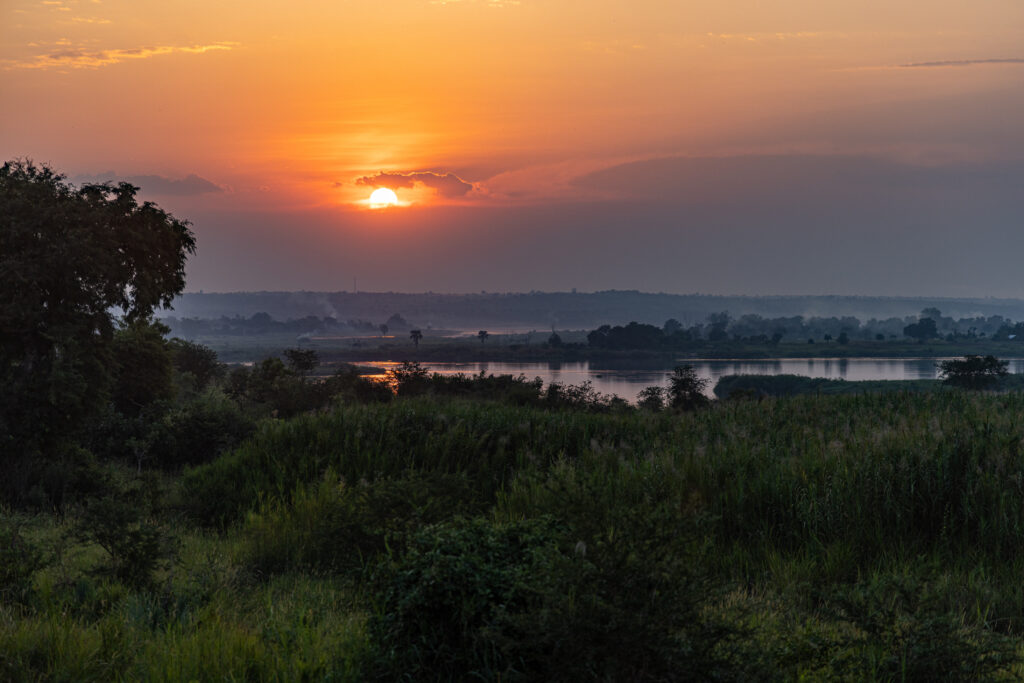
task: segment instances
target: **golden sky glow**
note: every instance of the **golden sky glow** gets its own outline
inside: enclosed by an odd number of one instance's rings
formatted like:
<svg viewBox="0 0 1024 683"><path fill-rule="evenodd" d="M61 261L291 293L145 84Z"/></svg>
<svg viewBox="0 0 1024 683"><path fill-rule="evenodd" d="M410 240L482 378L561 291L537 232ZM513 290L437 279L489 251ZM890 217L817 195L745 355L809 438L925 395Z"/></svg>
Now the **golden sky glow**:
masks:
<svg viewBox="0 0 1024 683"><path fill-rule="evenodd" d="M1024 157L1020 126L997 112L1019 103L1024 74L1024 4L1020 0L932 1L748 0L588 0L305 0L293 4L267 0L8 0L0 6L0 149L5 157L24 156L51 163L75 177L107 173L180 179L193 174L219 188L219 192L180 191L174 206L224 211L239 207L289 211L362 209L373 187L366 183L385 176L408 208L435 206L499 207L630 198L631 187L598 187L579 179L621 164L661 158L780 154L864 155L911 163L983 162Z"/></svg>

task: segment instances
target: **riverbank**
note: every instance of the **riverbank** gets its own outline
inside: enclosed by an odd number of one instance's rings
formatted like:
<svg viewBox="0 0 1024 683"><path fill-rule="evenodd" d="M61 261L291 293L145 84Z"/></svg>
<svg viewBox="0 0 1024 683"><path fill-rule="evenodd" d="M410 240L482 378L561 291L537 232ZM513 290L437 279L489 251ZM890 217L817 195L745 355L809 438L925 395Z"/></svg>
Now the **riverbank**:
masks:
<svg viewBox="0 0 1024 683"><path fill-rule="evenodd" d="M445 338L425 338L418 346L404 339L388 338L329 339L300 339L290 335L219 336L197 337L192 340L214 349L222 361L231 363L256 361L268 356L279 355L287 348L314 349L323 362L341 362L413 360L421 362L655 362L671 365L700 360L739 360L855 358L899 359L960 357L966 355L992 355L1002 358L1024 356L1024 343L1016 341L961 340L952 342L937 340L924 344L909 340L830 342L807 343L787 342L771 345L729 341L715 343L703 341L672 349L611 349L591 348L585 344L585 331L558 332L564 343L560 345L516 343L516 335L495 335L482 343L467 337Z"/></svg>
<svg viewBox="0 0 1024 683"><path fill-rule="evenodd" d="M807 395L831 396L902 392L918 393L951 390L941 379L890 380L868 380L854 381L787 374L774 375L728 375L720 378L713 389L714 395L720 399L735 397L781 397ZM1024 391L1024 375L1012 374L1000 379L997 385L991 389L996 392Z"/></svg>

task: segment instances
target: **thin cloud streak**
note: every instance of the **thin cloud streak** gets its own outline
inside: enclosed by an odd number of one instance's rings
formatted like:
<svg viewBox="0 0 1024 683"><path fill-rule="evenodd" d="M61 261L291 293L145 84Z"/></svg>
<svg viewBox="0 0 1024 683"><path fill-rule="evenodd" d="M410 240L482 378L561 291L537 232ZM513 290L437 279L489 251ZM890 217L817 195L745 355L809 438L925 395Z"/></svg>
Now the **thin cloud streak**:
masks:
<svg viewBox="0 0 1024 683"><path fill-rule="evenodd" d="M22 60L4 60L5 70L20 69L52 69L56 68L93 69L110 65L133 59L142 59L175 53L200 54L212 51L230 50L238 46L237 42L220 42L204 45L180 46L159 46L122 49L88 50L84 48L70 48L36 56Z"/></svg>
<svg viewBox="0 0 1024 683"><path fill-rule="evenodd" d="M899 65L898 68L926 68L959 67L993 64L1024 64L1024 58L992 58L990 59L942 60L944 61L938 61L910 63Z"/></svg>

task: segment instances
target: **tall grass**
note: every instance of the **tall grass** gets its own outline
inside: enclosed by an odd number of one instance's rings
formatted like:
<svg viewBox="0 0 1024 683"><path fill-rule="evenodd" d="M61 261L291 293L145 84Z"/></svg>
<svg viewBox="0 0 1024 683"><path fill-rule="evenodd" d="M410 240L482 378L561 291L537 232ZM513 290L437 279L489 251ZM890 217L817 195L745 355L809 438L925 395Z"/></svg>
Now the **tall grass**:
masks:
<svg viewBox="0 0 1024 683"><path fill-rule="evenodd" d="M720 679L973 680L1024 676L1015 655L1024 645L1024 562L1017 551L1024 543L1024 394L975 394L951 391L733 401L690 413L636 411L604 414L426 397L373 405L343 405L328 413L265 423L249 441L211 463L188 470L177 483L177 509L187 513L176 562L143 590L92 573L103 556L96 546L73 546L59 526L19 524L19 542L9 541L11 557L44 547L50 566L18 573L19 603L0 606L0 679L349 679L403 667L405 651L445 652L451 642L473 642L482 649L463 658L475 667L496 652L507 676L618 678L689 680L685 647L704 646L702 659ZM515 529L543 529L526 553L491 553L518 539ZM498 603L508 575L516 577L515 605ZM445 639L433 643L434 619L443 611ZM473 618L473 633L461 632L464 616ZM566 666L576 656L592 668ZM414 591L423 576L432 589Z"/></svg>
<svg viewBox="0 0 1024 683"><path fill-rule="evenodd" d="M823 547L838 541L854 542L860 555L873 556L899 548L911 552L923 547L1010 557L1024 540L1024 394L976 395L957 392L786 399L728 404L690 414L586 414L478 403L408 400L386 405L344 407L333 413L266 425L250 442L214 463L187 471L182 483L186 507L201 520L237 521L268 497L289 502L297 486L320 480L329 469L348 484L400 477L409 472L467 476L483 500L492 501L525 473L535 476L561 461L574 462L596 452L612 450L621 462L640 463L655 457L682 500L697 500L702 510L717 519L721 538L766 539L776 548ZM605 474L605 485L613 492L621 475Z"/></svg>

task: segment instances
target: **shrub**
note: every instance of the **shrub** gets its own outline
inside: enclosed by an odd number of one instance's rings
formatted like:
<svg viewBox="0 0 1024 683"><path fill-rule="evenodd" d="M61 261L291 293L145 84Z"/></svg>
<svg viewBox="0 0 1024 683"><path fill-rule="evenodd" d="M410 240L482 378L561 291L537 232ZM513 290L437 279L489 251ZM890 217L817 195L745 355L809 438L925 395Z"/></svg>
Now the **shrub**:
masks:
<svg viewBox="0 0 1024 683"><path fill-rule="evenodd" d="M151 449L152 454L160 466L175 469L187 465L201 464L212 460L223 452L239 444L255 431L255 422L245 414L237 404L218 390L208 390L194 400L167 414L157 426Z"/></svg>
<svg viewBox="0 0 1024 683"><path fill-rule="evenodd" d="M522 671L513 636L503 632L508 626L506 616L527 610L535 596L530 585L544 561L542 556L555 546L558 536L551 523L525 522L499 526L480 520L430 527L416 535L405 552L380 572L376 614L372 617L368 628L377 654L372 666L376 675L393 679L414 671L425 672L439 680L477 678L509 680Z"/></svg>
<svg viewBox="0 0 1024 683"><path fill-rule="evenodd" d="M943 361L938 364L941 376L947 384L973 390L992 389L998 384L999 380L1008 374L1008 362L1000 360L991 355L984 356L968 355L961 360L949 360Z"/></svg>
<svg viewBox="0 0 1024 683"><path fill-rule="evenodd" d="M680 546L680 524L659 527L666 520L655 514L636 526L627 525L622 536L585 543L573 528L547 517L502 524L476 520L428 527L414 537L407 550L381 571L376 612L368 626L377 652L375 674L392 678L403 672L426 671L439 679L674 681L712 679L726 674L730 665L719 649L737 630L705 617L702 609L719 595L693 553L679 554Z"/></svg>
<svg viewBox="0 0 1024 683"><path fill-rule="evenodd" d="M483 510L488 503L465 475L407 472L401 477L346 485L329 471L323 480L310 487L299 487L288 504L277 501L265 504L259 513L251 515L246 525L244 554L251 567L262 573L277 573L290 570L341 572L360 569L388 548L395 550L402 548L408 536L426 525L464 515L469 516Z"/></svg>
<svg viewBox="0 0 1024 683"><path fill-rule="evenodd" d="M111 565L102 569L101 573L108 573L129 585L140 588L152 586L155 572L165 567L173 552L173 541L160 527L144 518L139 506L119 496L112 495L91 502L85 509L74 533L81 541L97 543L108 555Z"/></svg>
<svg viewBox="0 0 1024 683"><path fill-rule="evenodd" d="M25 603L32 592L33 573L45 565L41 551L22 536L18 527L13 521L0 519L0 603Z"/></svg>
<svg viewBox="0 0 1024 683"><path fill-rule="evenodd" d="M640 391L637 397L637 405L642 409L657 412L664 409L666 392L664 388L657 386L649 386Z"/></svg>
<svg viewBox="0 0 1024 683"><path fill-rule="evenodd" d="M836 675L844 679L926 681L963 681L990 680L1007 667L1020 661L1014 642L1005 636L981 627L967 625L962 615L944 609L938 595L913 577L892 575L873 582L865 582L835 591L828 604L836 618L855 627L843 631L832 653L832 666Z"/></svg>

